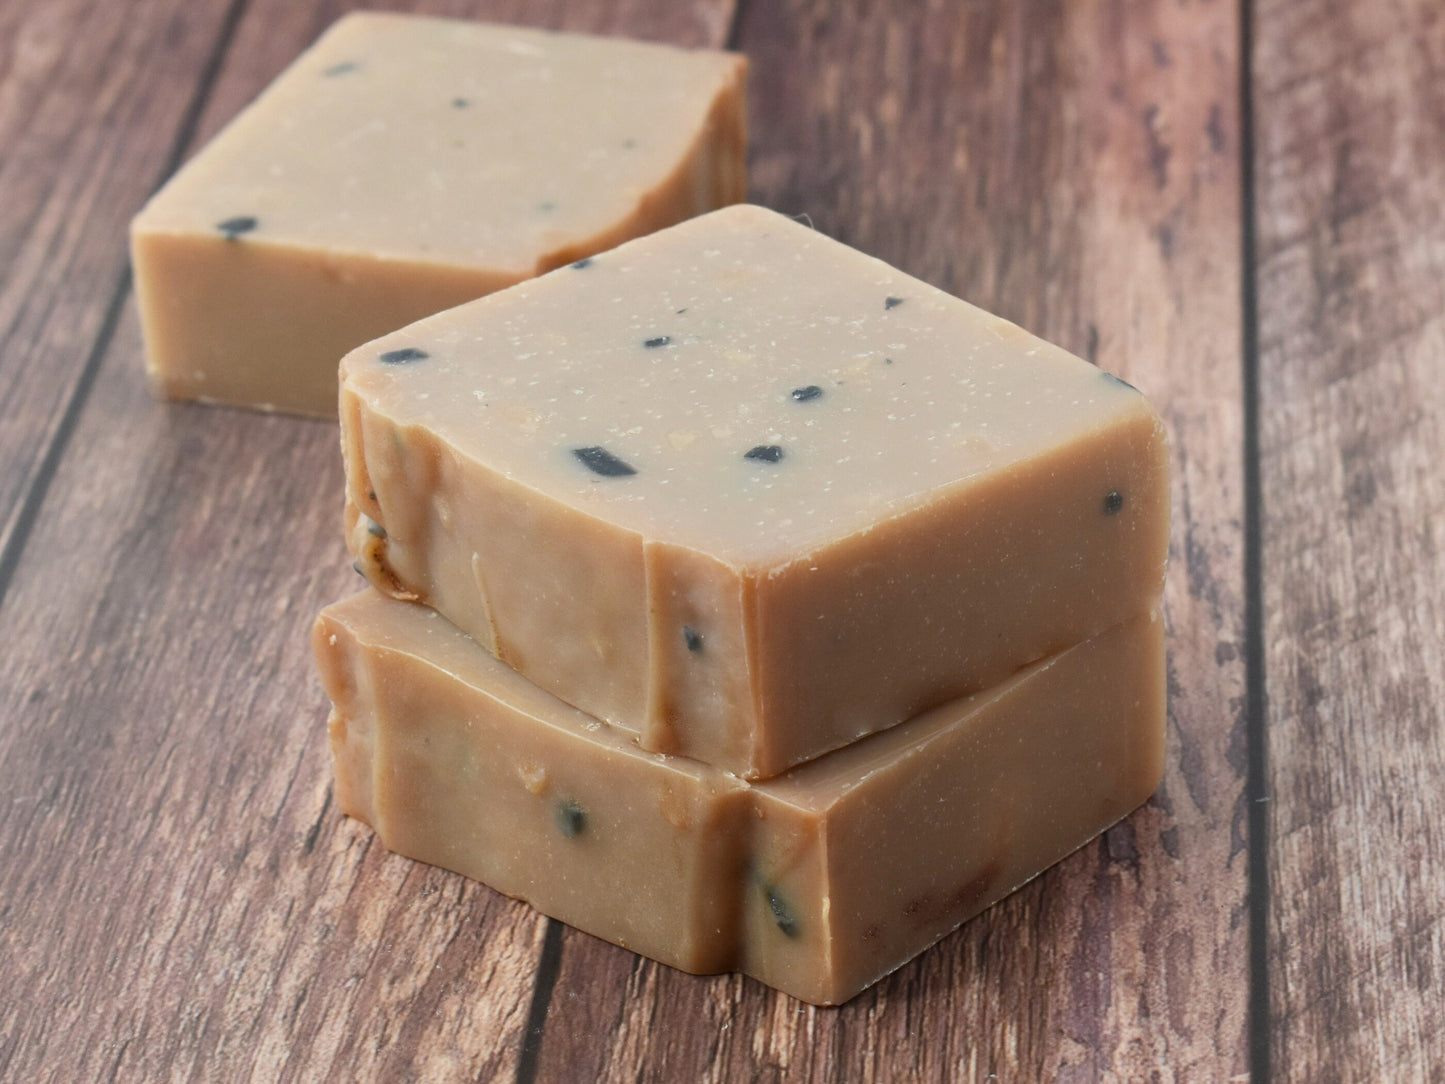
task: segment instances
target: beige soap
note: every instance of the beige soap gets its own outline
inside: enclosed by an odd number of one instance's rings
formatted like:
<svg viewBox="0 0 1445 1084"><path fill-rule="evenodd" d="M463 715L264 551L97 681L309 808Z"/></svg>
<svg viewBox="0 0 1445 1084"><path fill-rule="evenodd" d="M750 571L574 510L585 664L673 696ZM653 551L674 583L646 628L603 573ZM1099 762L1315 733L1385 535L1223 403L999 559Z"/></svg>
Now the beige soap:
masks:
<svg viewBox="0 0 1445 1084"><path fill-rule="evenodd" d="M132 223L132 254L150 378L160 394L325 416L336 415L336 363L348 349L415 320L745 196L744 59L736 54L399 14L351 14L333 26L153 197Z"/></svg>
<svg viewBox="0 0 1445 1084"><path fill-rule="evenodd" d="M466 874L597 936L692 972L740 970L801 999L826 1005L845 1001L1091 838L1145 800L1161 778L1164 728L1163 627L1156 614L1135 618L1032 666L990 690L949 704L771 780L753 784L694 761L641 751L631 735L586 716L538 690L432 611L369 591L324 610L313 636L321 673L335 705L330 724L340 809L371 824L391 850Z"/></svg>
<svg viewBox="0 0 1445 1084"><path fill-rule="evenodd" d="M745 204L712 213L415 324L356 350L343 360L341 401L349 544L368 580L389 594L433 606L523 675L580 709L639 735L642 748L699 759L749 778L763 778L1001 680L1019 668L1154 607L1163 588L1169 514L1166 435L1155 412L1134 388L1022 330L778 214Z"/></svg>

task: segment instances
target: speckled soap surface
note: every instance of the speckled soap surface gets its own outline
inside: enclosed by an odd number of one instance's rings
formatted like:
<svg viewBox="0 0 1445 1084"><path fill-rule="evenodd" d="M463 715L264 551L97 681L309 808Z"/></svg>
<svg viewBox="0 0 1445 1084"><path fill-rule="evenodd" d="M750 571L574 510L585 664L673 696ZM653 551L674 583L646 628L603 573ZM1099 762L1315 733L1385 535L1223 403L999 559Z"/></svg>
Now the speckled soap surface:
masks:
<svg viewBox="0 0 1445 1084"><path fill-rule="evenodd" d="M138 284L153 378L164 392L323 414L335 412L335 366L347 349L404 323L744 196L743 57L720 52L400 14L359 13L340 20L166 185L137 217L133 229Z"/></svg>
<svg viewBox="0 0 1445 1084"><path fill-rule="evenodd" d="M1159 418L1136 389L1009 324L772 211L740 205L713 213L411 326L350 353L341 366L350 545L373 584L434 606L528 678L589 713L639 733L644 748L694 757L759 779L1002 679L1020 667L1151 608L1162 590L1168 525L1167 444Z"/></svg>

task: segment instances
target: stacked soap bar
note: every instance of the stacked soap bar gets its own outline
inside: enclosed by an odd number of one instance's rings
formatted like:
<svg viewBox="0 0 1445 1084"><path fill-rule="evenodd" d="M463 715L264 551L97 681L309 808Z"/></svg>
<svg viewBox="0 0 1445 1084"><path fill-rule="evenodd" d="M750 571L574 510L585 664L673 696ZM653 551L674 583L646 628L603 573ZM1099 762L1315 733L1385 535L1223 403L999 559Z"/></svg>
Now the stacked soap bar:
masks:
<svg viewBox="0 0 1445 1084"><path fill-rule="evenodd" d="M323 614L315 643L335 709L331 729L343 807L373 824L391 848L474 875L580 927L689 970L741 969L802 999L841 1002L1109 825L1148 796L1162 772L1163 670L1159 605L1168 539L1167 444L1157 416L1135 389L1006 323L775 213L741 205L715 212L420 322L350 353L340 367L348 542L373 591Z"/></svg>
<svg viewBox="0 0 1445 1084"><path fill-rule="evenodd" d="M1015 327L781 215L741 205L709 215L370 343L341 362L341 406L350 547L373 583L397 597L424 600L526 677L591 715L637 733L643 749L697 758L757 780L1000 680L1027 664L1152 608L1162 590L1167 544L1166 440L1157 415L1133 388Z"/></svg>
<svg viewBox="0 0 1445 1084"><path fill-rule="evenodd" d="M340 809L373 825L390 849L482 880L582 929L687 971L741 970L806 1001L827 1005L843 1002L1118 819L1148 797L1162 773L1163 637L1157 614L1139 616L1027 668L983 692L962 698L767 781L751 783L700 761L645 753L628 733L571 708L518 675L433 611L368 591L323 612L314 638L324 680L336 706L330 723Z"/></svg>
<svg viewBox="0 0 1445 1084"><path fill-rule="evenodd" d="M745 59L735 54L396 14L366 13L343 17L157 193L132 224L132 253L150 377L160 394L334 417L337 361L348 349L410 322L702 212L742 199L745 193Z"/></svg>

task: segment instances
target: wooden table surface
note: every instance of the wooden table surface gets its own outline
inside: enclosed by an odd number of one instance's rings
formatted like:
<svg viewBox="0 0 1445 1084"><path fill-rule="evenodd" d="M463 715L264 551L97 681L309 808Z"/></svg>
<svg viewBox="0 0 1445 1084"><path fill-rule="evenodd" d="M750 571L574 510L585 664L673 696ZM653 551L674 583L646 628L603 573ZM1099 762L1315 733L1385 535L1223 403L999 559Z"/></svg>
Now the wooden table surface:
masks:
<svg viewBox="0 0 1445 1084"><path fill-rule="evenodd" d="M687 977L580 934L463 878L389 855L332 801L323 698L306 647L314 612L356 586L340 535L341 467L334 425L153 400L146 386L124 238L128 218L163 179L348 5L340 0L0 0L0 1080L914 1080L1405 1081L1445 1078L1445 777L1441 706L1445 645L1445 6L1435 0L423 0L420 9L741 49L751 57L752 197L1020 323L1134 382L1161 408L1173 435L1174 523L1167 596L1170 704L1167 777L1146 807L841 1010L812 1009L738 976Z"/></svg>

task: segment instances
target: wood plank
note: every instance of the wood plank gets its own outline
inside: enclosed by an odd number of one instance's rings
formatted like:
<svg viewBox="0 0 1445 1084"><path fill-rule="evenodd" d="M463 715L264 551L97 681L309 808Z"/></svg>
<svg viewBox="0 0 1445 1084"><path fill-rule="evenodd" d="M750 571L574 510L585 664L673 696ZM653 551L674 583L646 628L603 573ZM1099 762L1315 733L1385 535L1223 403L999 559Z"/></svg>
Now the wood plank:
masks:
<svg viewBox="0 0 1445 1084"><path fill-rule="evenodd" d="M1258 5L1257 83L1261 450L1269 748L1271 951L1269 958L1275 1066L1281 1080L1437 1080L1445 1060L1445 1015L1439 985L1445 962L1445 742L1439 683L1445 668L1445 401L1445 90L1445 12L1435 0L1268 0Z"/></svg>
<svg viewBox="0 0 1445 1084"><path fill-rule="evenodd" d="M1174 436L1175 545L1166 596L1171 660L1169 767L1164 786L1146 808L843 1009L813 1010L733 975L695 980L572 931L566 931L538 1058L538 1079L816 1080L1147 1079L1165 1065L1177 1079L1227 1080L1246 1071L1247 952L1242 629L1242 534L1237 63L1235 10L1226 4L1137 3L836 5L817 0L748 5L739 37L753 61L754 197L1018 322L1135 381L1163 410Z"/></svg>
<svg viewBox="0 0 1445 1084"><path fill-rule="evenodd" d="M7 635L0 676L0 976L0 1079L505 1079L516 1072L546 919L470 881L382 853L367 829L338 815L332 802L323 695L313 673L306 636L317 608L358 586L340 538L341 471L334 425L152 401L143 380L134 310L128 306L55 473L0 610ZM329 20L332 9L253 0L238 26L201 132L213 131ZM685 42L726 33L728 4L636 0L570 5L501 0L468 6L470 13L580 28L674 34Z"/></svg>
<svg viewBox="0 0 1445 1084"><path fill-rule="evenodd" d="M84 371L93 345L120 299L126 261L127 220L165 173L205 68L226 21L231 0L145 0L99 11L86 0L5 0L0 5L0 203L0 555L9 548L22 507Z"/></svg>

